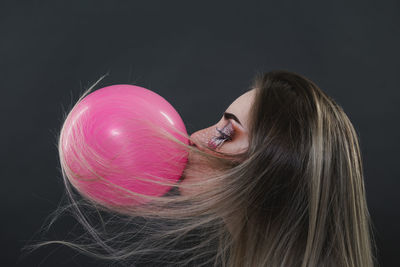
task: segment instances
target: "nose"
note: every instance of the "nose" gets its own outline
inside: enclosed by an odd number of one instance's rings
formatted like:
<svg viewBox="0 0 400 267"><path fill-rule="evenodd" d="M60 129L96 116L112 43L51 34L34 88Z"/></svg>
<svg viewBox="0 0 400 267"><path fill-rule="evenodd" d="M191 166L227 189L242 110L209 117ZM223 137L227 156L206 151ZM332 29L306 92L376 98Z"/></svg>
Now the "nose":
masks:
<svg viewBox="0 0 400 267"><path fill-rule="evenodd" d="M189 145L192 146L196 146L194 142L193 143L192 139L189 139Z"/></svg>
<svg viewBox="0 0 400 267"><path fill-rule="evenodd" d="M191 146L195 146L200 149L200 148L209 146L208 145L208 140L212 139L214 126L213 126L199 130L195 132L190 135L190 144Z"/></svg>
<svg viewBox="0 0 400 267"><path fill-rule="evenodd" d="M201 135L202 130L199 130L195 132L190 135L189 144L192 146L196 146L194 147L200 148L203 140L199 137L201 137L200 133Z"/></svg>

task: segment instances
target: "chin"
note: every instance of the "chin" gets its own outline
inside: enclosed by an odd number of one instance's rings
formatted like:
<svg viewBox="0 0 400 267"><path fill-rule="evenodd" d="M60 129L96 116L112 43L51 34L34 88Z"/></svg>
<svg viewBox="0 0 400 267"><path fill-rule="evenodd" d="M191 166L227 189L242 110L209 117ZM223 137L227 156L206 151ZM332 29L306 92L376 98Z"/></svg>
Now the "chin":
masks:
<svg viewBox="0 0 400 267"><path fill-rule="evenodd" d="M191 183L197 183L201 184L201 182L206 180L208 176L207 173L212 173L212 169L205 163L200 160L197 155L195 156L189 153L189 157L186 165L182 175L180 179L180 184L185 186L186 188L179 187L179 189L182 195L189 195L201 192L208 189L203 186L197 185L190 186Z"/></svg>

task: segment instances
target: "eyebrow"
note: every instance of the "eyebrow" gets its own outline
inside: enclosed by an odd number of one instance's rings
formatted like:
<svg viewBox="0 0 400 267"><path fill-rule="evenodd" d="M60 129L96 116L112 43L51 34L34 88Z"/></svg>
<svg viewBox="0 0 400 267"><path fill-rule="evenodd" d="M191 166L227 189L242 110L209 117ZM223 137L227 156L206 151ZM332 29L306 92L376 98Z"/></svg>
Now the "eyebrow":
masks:
<svg viewBox="0 0 400 267"><path fill-rule="evenodd" d="M237 117L233 114L228 112L224 112L223 115L226 120L232 119L239 123L242 127L243 126Z"/></svg>

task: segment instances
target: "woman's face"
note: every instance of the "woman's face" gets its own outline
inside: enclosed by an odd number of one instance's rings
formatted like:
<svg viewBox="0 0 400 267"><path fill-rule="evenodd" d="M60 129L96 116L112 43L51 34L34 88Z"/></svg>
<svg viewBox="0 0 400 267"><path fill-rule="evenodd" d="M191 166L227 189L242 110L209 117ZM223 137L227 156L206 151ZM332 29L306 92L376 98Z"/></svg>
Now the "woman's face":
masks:
<svg viewBox="0 0 400 267"><path fill-rule="evenodd" d="M219 122L207 128L199 130L191 135L192 145L196 146L201 150L206 151L204 147L208 147L220 152L234 154L244 152L248 146L249 113L254 97L255 89L252 89L237 98L226 110ZM191 153L190 152L186 168L182 176L183 176L182 184L187 184L191 182L201 182L201 180L207 179L204 174L208 171L212 171L211 166L205 166L200 161L197 154ZM181 188L180 189L182 195L186 195L194 193L190 188ZM195 172L199 167L202 171L202 177L196 177ZM196 191L200 190L196 186ZM205 186L203 190L207 190Z"/></svg>

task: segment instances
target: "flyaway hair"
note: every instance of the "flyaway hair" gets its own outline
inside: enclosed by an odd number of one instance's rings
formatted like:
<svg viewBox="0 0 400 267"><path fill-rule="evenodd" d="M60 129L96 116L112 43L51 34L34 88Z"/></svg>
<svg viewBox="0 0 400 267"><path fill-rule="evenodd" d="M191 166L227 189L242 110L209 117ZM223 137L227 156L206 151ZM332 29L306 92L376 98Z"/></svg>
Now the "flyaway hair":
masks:
<svg viewBox="0 0 400 267"><path fill-rule="evenodd" d="M72 240L50 240L28 247L35 248L52 244L60 244L68 246L90 256L121 265L133 266L137 263L144 263L148 266L157 266L290 267L371 267L376 265L374 243L367 205L361 154L357 132L342 108L313 82L299 74L282 69L263 73L257 73L250 87L256 90L254 103L250 111L249 147L245 152L238 154L225 154L206 147L202 149L186 144L170 135L160 131L159 136L179 144L186 152L197 156L198 164L185 170L201 177L207 177L202 182L170 183L161 179L154 179L155 182L171 186L172 190L161 197L152 197L145 205L133 206L122 206L98 203L81 194L74 185L68 166L60 154L60 160L68 202L56 212L52 222L66 212L72 215L84 229L84 234ZM126 197L137 198L137 193L118 188L109 183L110 190L123 190ZM188 195L180 194L182 188L189 188L198 194ZM212 166L213 173L205 172L203 166ZM93 90L93 85L84 95Z"/></svg>

